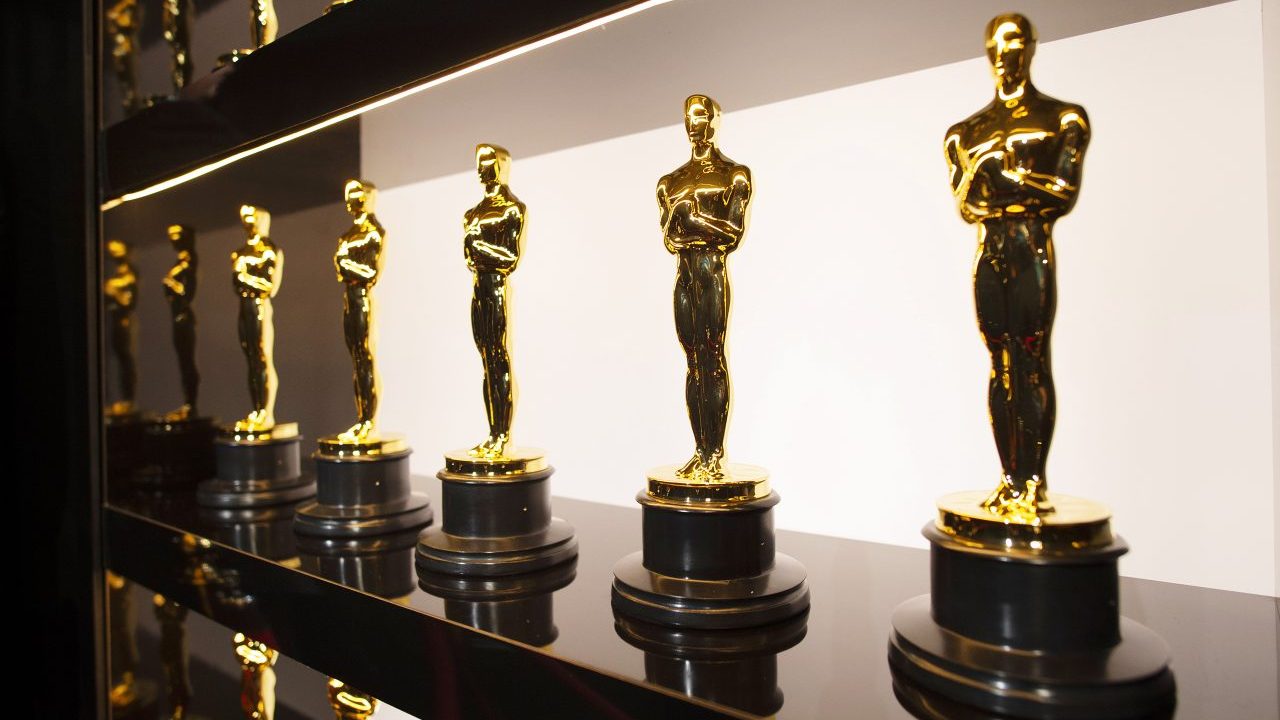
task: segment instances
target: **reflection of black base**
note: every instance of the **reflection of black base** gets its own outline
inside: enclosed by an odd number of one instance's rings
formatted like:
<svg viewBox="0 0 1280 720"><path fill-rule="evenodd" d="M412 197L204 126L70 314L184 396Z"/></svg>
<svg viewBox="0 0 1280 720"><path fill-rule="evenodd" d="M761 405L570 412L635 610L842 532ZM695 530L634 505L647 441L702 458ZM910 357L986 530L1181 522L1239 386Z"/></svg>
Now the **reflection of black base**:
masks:
<svg viewBox="0 0 1280 720"><path fill-rule="evenodd" d="M213 507L203 506L198 509L198 519L212 528L212 538L236 548L272 560L283 560L297 556L296 538L292 529L296 503L253 507Z"/></svg>
<svg viewBox="0 0 1280 720"><path fill-rule="evenodd" d="M105 435L107 462L107 479L109 484L116 485L122 482L132 481L144 462L144 429L155 420L137 413L121 415L108 415L105 424Z"/></svg>
<svg viewBox="0 0 1280 720"><path fill-rule="evenodd" d="M143 449L145 464L134 477L140 484L157 487L166 487L180 485L189 486L213 476L215 471L213 442L216 434L216 425L211 417L197 417L185 420L171 421L160 419L146 425L143 430Z"/></svg>
<svg viewBox="0 0 1280 720"><path fill-rule="evenodd" d="M732 630L684 630L651 625L615 614L615 631L629 644L645 651L646 680L682 693L759 715L775 715L783 706L783 694L777 683L777 654L799 643L806 634L808 616L807 611L780 623L755 628Z"/></svg>
<svg viewBox="0 0 1280 720"><path fill-rule="evenodd" d="M419 529L415 527L407 530L369 537L335 538L300 536L298 540L300 563L303 570L365 592L387 598L398 598L407 595L414 589L415 581L411 559Z"/></svg>
<svg viewBox="0 0 1280 720"><path fill-rule="evenodd" d="M810 603L805 568L791 557L775 552L772 507L780 501L776 493L749 502L696 504L660 501L642 491L637 497L643 509L643 551L623 558L614 568L613 605L615 612L652 624L709 629L744 628L776 623L806 611Z"/></svg>
<svg viewBox="0 0 1280 720"><path fill-rule="evenodd" d="M216 476L199 484L196 501L201 505L217 507L247 507L278 504L295 501L316 494L314 479L302 476L299 447L301 436L289 438L247 442L239 442L223 437L217 438L215 442Z"/></svg>
<svg viewBox="0 0 1280 720"><path fill-rule="evenodd" d="M139 678L134 680L134 688L135 696L132 702L123 706L110 705L110 720L157 720L159 713L158 699L159 695L157 684L150 680Z"/></svg>
<svg viewBox="0 0 1280 720"><path fill-rule="evenodd" d="M317 489L316 500L305 503L299 508L295 522L295 532L306 535L340 538L360 537L383 534L425 526L432 521L433 515L427 495L411 491L408 458L411 451L405 450L397 453L360 457L337 457L319 453L315 454Z"/></svg>
<svg viewBox="0 0 1280 720"><path fill-rule="evenodd" d="M554 642L559 635L553 619L553 592L568 585L576 576L576 556L568 561L528 574L491 577L470 577L419 571L419 585L424 591L445 599L445 614L448 619L536 647L544 647Z"/></svg>
<svg viewBox="0 0 1280 720"><path fill-rule="evenodd" d="M902 604L894 613L889 655L897 693L909 710L921 718L938 717L939 698L995 717L1093 719L1169 717L1175 704L1175 684L1168 667L1168 647L1152 631L1119 615L1117 558L1128 549L1119 538L1106 547L1040 555L971 548L958 543L929 525L924 532L932 544L932 596L920 596Z"/></svg>
<svg viewBox="0 0 1280 720"><path fill-rule="evenodd" d="M417 563L421 571L480 576L496 576L528 573L562 563L577 556L577 544L572 527L563 520L551 517L549 479L554 470L548 469L516 476L499 478L478 478L441 471L438 475L442 482L443 524L424 531L418 544Z"/></svg>

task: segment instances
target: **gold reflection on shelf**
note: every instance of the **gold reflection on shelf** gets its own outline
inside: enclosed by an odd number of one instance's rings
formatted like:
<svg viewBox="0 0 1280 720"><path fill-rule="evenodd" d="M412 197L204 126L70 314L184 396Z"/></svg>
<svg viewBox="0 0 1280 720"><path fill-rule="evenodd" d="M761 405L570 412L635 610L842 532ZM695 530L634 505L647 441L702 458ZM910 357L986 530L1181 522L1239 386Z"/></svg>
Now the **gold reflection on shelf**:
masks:
<svg viewBox="0 0 1280 720"><path fill-rule="evenodd" d="M379 395L379 380L375 364L374 308L372 290L381 276L386 232L375 216L376 186L366 181L351 178L344 186L345 206L354 223L340 238L334 258L334 265L338 281L343 285L343 325L345 341L353 363L353 380L357 422L339 435L322 438L319 443L322 452L338 455L375 455L398 452L405 448L403 439L396 437L381 437L375 429Z"/></svg>
<svg viewBox="0 0 1280 720"><path fill-rule="evenodd" d="M115 264L114 270L104 283L105 307L109 325L108 331L110 347L116 362L118 374L120 398L108 407L107 414L111 416L125 416L135 412L137 381L136 339L137 333L136 309L137 305L137 277L134 266L131 248L123 240L111 239L106 242L106 256Z"/></svg>
<svg viewBox="0 0 1280 720"><path fill-rule="evenodd" d="M164 291L169 304L172 320L173 343L178 359L183 395L183 405L165 416L166 421L182 421L196 416L200 378L195 358L196 322L193 306L198 280L198 258L195 246L195 233L193 229L183 225L176 224L168 227L168 236L171 244L177 253L176 261L163 280Z"/></svg>
<svg viewBox="0 0 1280 720"><path fill-rule="evenodd" d="M143 100L139 92L137 66L139 50L138 35L142 22L142 9L137 0L119 0L109 6L105 14L107 33L110 37L112 66L120 87L122 105L126 115L131 115L143 107Z"/></svg>
<svg viewBox="0 0 1280 720"><path fill-rule="evenodd" d="M377 711L378 701L373 697L354 688L335 678L329 678L327 686L327 693L330 704L335 713L337 720L367 720Z"/></svg>
<svg viewBox="0 0 1280 720"><path fill-rule="evenodd" d="M691 147L690 160L658 181L657 194L664 245L677 259L677 276L674 293L674 312L677 335L687 357L686 406L695 441L695 454L668 478L661 468L650 476L650 495L703 501L720 492L711 486L727 481L740 486L745 479L750 487L727 491L733 497L768 495L765 477L746 466L735 469L724 462L724 441L730 410L730 383L725 348L731 294L727 262L729 253L737 249L747 229L752 190L750 169L729 159L718 147L716 135L720 124L720 107L706 95L691 95L685 102L684 124ZM655 483L666 489L655 495Z"/></svg>
<svg viewBox="0 0 1280 720"><path fill-rule="evenodd" d="M215 66L221 68L241 60L251 54L256 50L274 41L278 33L278 21L274 6L274 0L249 0L249 11L251 47L233 50L219 57Z"/></svg>
<svg viewBox="0 0 1280 720"><path fill-rule="evenodd" d="M191 80L194 67L191 52L191 27L194 11L191 0L162 0L162 19L163 35L172 50L171 81L175 92L181 91Z"/></svg>
<svg viewBox="0 0 1280 720"><path fill-rule="evenodd" d="M241 705L245 720L270 720L274 716L275 704L275 675L272 667L278 659L278 652L270 648L263 643L252 639L241 633L236 633L233 637L233 647L241 668L242 677L241 690Z"/></svg>
<svg viewBox="0 0 1280 720"><path fill-rule="evenodd" d="M241 223L246 234L246 244L232 253L233 286L239 297L239 340L247 361L250 398L253 408L247 417L234 423L236 433L262 434L270 432L275 426L274 410L278 387L278 380L274 362L274 330L272 298L278 293L284 270L284 252L270 240L270 214L264 209L244 204L240 209Z"/></svg>
<svg viewBox="0 0 1280 720"><path fill-rule="evenodd" d="M1037 39L1031 23L1020 14L997 15L986 28L986 48L996 81L996 96L988 106L949 129L944 143L952 190L964 221L978 226L978 252L974 267L974 290L980 331L990 353L992 365L988 392L991 423L1003 470L1000 485L981 502L982 509L1015 523L1033 524L1053 511L1044 470L1055 421L1055 395L1050 363L1050 336L1056 305L1056 283L1052 231L1055 221L1072 210L1078 195L1090 128L1084 108L1041 94L1031 83L1029 70Z"/></svg>
<svg viewBox="0 0 1280 720"><path fill-rule="evenodd" d="M134 632L135 622L131 591L133 585L120 575L107 570L106 574L109 630L108 640L110 653L110 676L109 701L112 708L117 711L132 707L138 700L137 669L139 658Z"/></svg>

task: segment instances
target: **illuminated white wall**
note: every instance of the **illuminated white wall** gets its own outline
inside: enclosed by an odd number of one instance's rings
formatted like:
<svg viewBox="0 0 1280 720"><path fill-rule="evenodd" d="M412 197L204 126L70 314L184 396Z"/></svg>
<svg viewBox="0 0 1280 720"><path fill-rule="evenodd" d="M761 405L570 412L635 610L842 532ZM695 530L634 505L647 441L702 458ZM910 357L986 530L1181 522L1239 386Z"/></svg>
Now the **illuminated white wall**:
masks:
<svg viewBox="0 0 1280 720"><path fill-rule="evenodd" d="M1276 594L1276 489L1273 472L1272 356L1262 55L1258 0L1239 1L1040 45L1033 71L1043 92L1086 105L1095 126L1079 205L1056 229L1060 298L1053 348L1060 411L1048 473L1054 490L1107 502L1132 550L1120 566L1126 575L1264 594ZM941 149L945 127L979 109L992 92L985 60L975 59L749 109L727 107L720 138L726 154L751 167L756 184L752 228L731 263L734 292L730 344L735 406L727 443L731 459L767 466L784 501L777 509L780 528L924 547L919 531L939 494L994 484L999 467L985 416L987 359L975 327L969 277L976 233L959 219L948 191ZM557 495L630 505L648 466L685 460L692 446L683 404L684 361L670 319L674 261L662 248L653 184L688 156L680 121L682 95L716 87L687 87L670 95L671 126L528 158L516 147L511 187L531 207L526 254L514 278L513 364L521 388L515 439L549 450ZM485 434L480 368L469 327L470 276L461 258L461 214L478 200L481 189L470 172L382 190L379 215L389 231L388 265L379 292L384 429L408 434L416 473L435 473L442 451L476 442ZM414 114L393 106L366 116L362 132L413 142ZM364 175L376 183L394 153L365 153Z"/></svg>

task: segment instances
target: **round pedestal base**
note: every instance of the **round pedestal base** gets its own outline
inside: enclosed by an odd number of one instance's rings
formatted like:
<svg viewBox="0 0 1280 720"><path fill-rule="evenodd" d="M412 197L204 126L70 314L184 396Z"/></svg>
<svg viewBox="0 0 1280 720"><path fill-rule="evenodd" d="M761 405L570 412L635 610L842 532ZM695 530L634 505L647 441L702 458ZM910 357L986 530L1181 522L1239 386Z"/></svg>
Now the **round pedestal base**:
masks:
<svg viewBox="0 0 1280 720"><path fill-rule="evenodd" d="M368 456L340 457L321 452L315 454L317 498L299 507L295 521L295 530L298 534L335 538L348 538L370 536L423 527L432 521L433 513L426 494L411 491L408 460L411 451L407 449L398 452Z"/></svg>
<svg viewBox="0 0 1280 720"><path fill-rule="evenodd" d="M145 460L144 441L144 429L154 423L154 418L135 412L106 416L105 431L107 478L108 484L115 490L121 483L132 481Z"/></svg>
<svg viewBox="0 0 1280 720"><path fill-rule="evenodd" d="M359 590L386 598L401 598L412 592L415 580L410 559L417 536L417 528L369 537L345 538L328 538L312 536L299 536L297 546L301 569Z"/></svg>
<svg viewBox="0 0 1280 720"><path fill-rule="evenodd" d="M157 420L144 427L142 442L145 463L134 476L138 484L156 488L162 488L193 485L214 475L215 467L213 443L217 430L213 419L208 417L197 417L184 420Z"/></svg>
<svg viewBox="0 0 1280 720"><path fill-rule="evenodd" d="M303 499L316 493L315 479L301 475L300 448L301 437L296 436L277 439L246 441L219 437L215 442L216 477L201 482L197 489L197 501L200 505L214 507L255 507L286 503Z"/></svg>
<svg viewBox="0 0 1280 720"><path fill-rule="evenodd" d="M422 532L417 551L418 572L483 577L517 575L539 571L571 560L577 556L577 544L572 527L564 521L551 516L549 481L554 469L544 466L538 470L497 476L482 476L458 473L456 464L446 456L446 469L437 474L442 482L443 524Z"/></svg>
<svg viewBox="0 0 1280 720"><path fill-rule="evenodd" d="M732 579L702 580L667 576L645 567L643 553L637 552L623 558L615 565L612 592L612 605L615 612L651 624L704 629L728 629L753 627L782 621L805 611L809 606L809 594L804 567L795 559L780 553L775 554L773 567L757 575Z"/></svg>
<svg viewBox="0 0 1280 720"><path fill-rule="evenodd" d="M567 562L527 574L490 577L469 577L418 571L419 588L444 599L446 617L451 620L536 647L545 647L554 642L558 636L553 613L553 593L572 582L576 574L576 559L572 558Z"/></svg>
<svg viewBox="0 0 1280 720"><path fill-rule="evenodd" d="M1167 667L1169 650L1153 631L1126 618L1119 618L1120 642L1110 648L1062 653L1030 652L976 641L937 625L932 616L930 595L914 598L898 607L892 616L893 632L889 645L889 659L897 695L909 712L922 718L1012 717L1063 720L1111 720L1171 717L1175 702L1175 682Z"/></svg>

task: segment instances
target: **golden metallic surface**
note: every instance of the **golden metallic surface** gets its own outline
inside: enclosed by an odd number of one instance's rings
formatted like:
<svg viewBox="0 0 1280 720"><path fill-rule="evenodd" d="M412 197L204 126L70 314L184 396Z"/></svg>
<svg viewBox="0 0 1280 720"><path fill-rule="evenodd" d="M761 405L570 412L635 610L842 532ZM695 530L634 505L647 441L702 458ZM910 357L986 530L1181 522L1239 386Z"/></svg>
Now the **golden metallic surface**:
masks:
<svg viewBox="0 0 1280 720"><path fill-rule="evenodd" d="M185 624L187 613L186 608L160 594L154 594L153 601L155 616L160 625L160 654L167 685L171 720L184 720L188 717L191 700L191 687L189 679Z"/></svg>
<svg viewBox="0 0 1280 720"><path fill-rule="evenodd" d="M133 263L131 248L120 239L109 239L106 244L106 255L114 264L114 270L104 283L105 307L109 325L108 331L110 347L116 362L119 378L120 399L111 404L106 411L109 416L122 416L132 414L135 410L137 383L136 341L137 325L135 313L137 305L137 276Z"/></svg>
<svg viewBox="0 0 1280 720"><path fill-rule="evenodd" d="M272 667L278 658L278 652L270 648L263 643L252 639L241 633L235 633L232 640L235 654L240 664L242 676L241 691L241 707L246 720L269 720L274 716L275 704L275 675Z"/></svg>
<svg viewBox="0 0 1280 720"><path fill-rule="evenodd" d="M380 438L375 426L379 391L379 381L374 360L374 309L372 291L381 274L386 233L374 214L376 203L376 188L372 183L352 178L344 186L345 208L354 221L352 227L340 237L334 261L337 278L344 288L344 337L353 362L353 377L357 422L344 432L320 439L320 451L338 455L376 455L404 450L402 438Z"/></svg>
<svg viewBox="0 0 1280 720"><path fill-rule="evenodd" d="M106 30L110 38L112 66L118 81L122 98L122 104L127 117L143 107L143 99L139 92L137 72L137 62L140 51L138 35L142 22L142 9L137 0L119 0L106 9Z"/></svg>
<svg viewBox="0 0 1280 720"><path fill-rule="evenodd" d="M730 382L724 350L730 306L730 288L726 257L738 247L747 228L752 190L750 170L726 157L717 146L716 135L720 122L720 107L705 95L692 95L685 101L685 127L692 149L690 161L660 179L656 189L665 248L677 256L678 271L674 295L674 311L677 334L687 356L686 405L695 440L695 455L676 472L680 478L703 482L723 479L724 438L730 410Z"/></svg>
<svg viewBox="0 0 1280 720"><path fill-rule="evenodd" d="M240 209L240 220L246 235L246 244L231 254L233 270L232 284L239 297L239 340L248 364L248 383L252 409L247 417L234 423L235 432L260 433L271 430L275 425L274 409L278 387L278 380L274 362L274 328L272 299L278 293L284 270L284 252L270 240L270 214L264 209L244 204Z"/></svg>
<svg viewBox="0 0 1280 720"><path fill-rule="evenodd" d="M109 702L114 709L121 709L131 707L138 699L137 672L139 656L134 634L135 620L131 591L131 583L120 575L106 571L109 631L108 638L110 654L109 679L110 683Z"/></svg>
<svg viewBox="0 0 1280 720"><path fill-rule="evenodd" d="M483 362L483 393L489 429L488 438L469 450L469 456L478 461L493 461L497 464L509 464L511 453L507 453L517 393L507 340L509 288L507 278L516 268L522 253L528 208L513 193L508 184L511 162L509 151L496 145L482 144L476 147L476 167L484 194L480 202L464 214L463 250L467 266L473 273L473 294L471 306L471 320L474 342Z"/></svg>
<svg viewBox="0 0 1280 720"><path fill-rule="evenodd" d="M262 443L289 438L298 437L298 425L295 421L288 423L276 423L270 429L262 430L240 430L234 425L222 428L219 434L221 438L234 442L244 444Z"/></svg>
<svg viewBox="0 0 1280 720"><path fill-rule="evenodd" d="M326 6L322 13L327 15L327 14L336 9L345 5L349 4L355 0L333 0L330 4Z"/></svg>
<svg viewBox="0 0 1280 720"><path fill-rule="evenodd" d="M278 33L278 21L274 6L274 0L249 0L249 11L251 47L233 50L219 57L216 64L218 68L237 62L250 54L255 50L275 40Z"/></svg>
<svg viewBox="0 0 1280 720"><path fill-rule="evenodd" d="M698 504L707 503L729 503L753 500L768 496L771 492L768 473L763 467L733 463L721 463L721 474L715 478L681 475L681 466L669 465L651 469L647 475L647 492L650 497L673 502Z"/></svg>
<svg viewBox="0 0 1280 720"><path fill-rule="evenodd" d="M327 685L327 695L331 706L335 713L336 720L368 720L376 711L379 703L375 698L354 688L335 678L329 678Z"/></svg>
<svg viewBox="0 0 1280 720"><path fill-rule="evenodd" d="M990 511L1027 525L1054 510L1047 493L1045 465L1055 421L1055 396L1050 363L1050 336L1056 305L1056 284L1052 230L1056 220L1071 211L1079 193L1084 156L1091 133L1084 108L1041 94L1031 83L1029 70L1036 43L1035 31L1025 16L1000 14L987 25L987 52L996 80L995 98L983 109L949 129L944 143L952 190L964 221L978 226L979 244L974 273L974 289L979 327L992 359L989 393L990 416L1003 471L1001 483L980 505Z"/></svg>
<svg viewBox="0 0 1280 720"><path fill-rule="evenodd" d="M169 304L172 317L173 342L178 359L184 402L179 408L165 415L164 419L168 421L181 421L195 416L200 379L195 359L196 320L192 304L196 295L198 276L198 258L195 248L195 231L187 226L175 225L168 226L168 237L177 254L177 260L163 280L165 294Z"/></svg>
<svg viewBox="0 0 1280 720"><path fill-rule="evenodd" d="M181 91L191 80L194 68L191 52L191 25L194 14L194 9L190 0L162 0L162 21L163 35L172 50L171 79L175 93Z"/></svg>
<svg viewBox="0 0 1280 720"><path fill-rule="evenodd" d="M470 449L461 449L445 453L445 466L444 473L449 476L494 478L523 475L544 470L549 466L543 450L536 448L506 446L502 457L475 457Z"/></svg>
<svg viewBox="0 0 1280 720"><path fill-rule="evenodd" d="M935 527L943 534L961 544L972 548L1031 554L1054 554L1108 546L1115 540L1110 527L1110 511L1104 506L1089 500L1058 494L1054 496L1054 511L1034 518L1030 521L982 506L986 493L976 491L955 493L943 497L937 502L938 512Z"/></svg>

